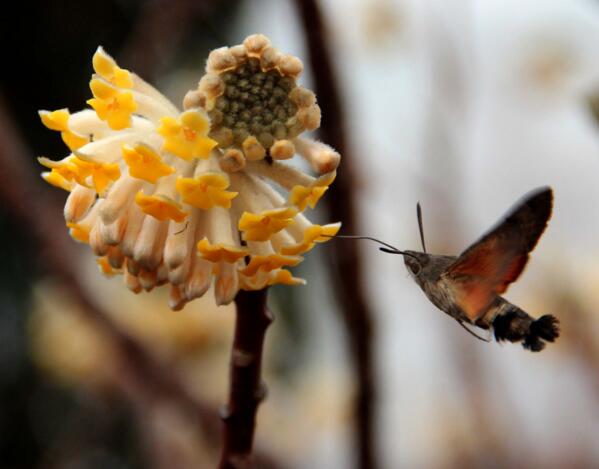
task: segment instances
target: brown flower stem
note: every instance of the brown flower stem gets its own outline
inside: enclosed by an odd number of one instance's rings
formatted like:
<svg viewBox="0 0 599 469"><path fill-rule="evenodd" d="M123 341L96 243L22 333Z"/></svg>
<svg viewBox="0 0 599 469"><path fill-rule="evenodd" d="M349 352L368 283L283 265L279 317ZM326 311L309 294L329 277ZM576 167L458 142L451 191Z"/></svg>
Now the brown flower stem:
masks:
<svg viewBox="0 0 599 469"><path fill-rule="evenodd" d="M355 399L355 413L357 432L358 467L362 469L373 469L378 467L374 450L375 434L374 410L377 393L374 376L374 319L365 295L362 263L359 248L355 243L334 242L328 247L333 259L330 265L336 284L336 291L349 337L351 356L359 387ZM355 194L355 188L359 185L356 180L352 157L346 137L344 112L339 91L339 81L332 64L327 34L318 3L314 0L296 0L306 39L309 58L319 104L324 111L320 133L322 139L341 153L344 163L338 170L336 182L329 188L326 200L330 216L343 222L344 233L358 234Z"/></svg>
<svg viewBox="0 0 599 469"><path fill-rule="evenodd" d="M229 399L221 414L224 425L223 447L219 469L242 469L251 467L251 457L257 408L266 395L266 387L261 378L261 366L265 333L273 318L266 305L267 289L255 291L240 291L235 298L236 308L236 323L230 363L230 384Z"/></svg>

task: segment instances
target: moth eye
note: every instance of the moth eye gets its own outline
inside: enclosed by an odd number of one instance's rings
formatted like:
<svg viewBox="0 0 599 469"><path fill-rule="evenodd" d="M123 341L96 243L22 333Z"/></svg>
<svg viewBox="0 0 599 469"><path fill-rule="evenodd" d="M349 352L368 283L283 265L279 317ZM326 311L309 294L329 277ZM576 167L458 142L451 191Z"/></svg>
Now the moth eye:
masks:
<svg viewBox="0 0 599 469"><path fill-rule="evenodd" d="M420 271L420 265L417 263L410 263L409 265L410 269L414 275L418 275Z"/></svg>

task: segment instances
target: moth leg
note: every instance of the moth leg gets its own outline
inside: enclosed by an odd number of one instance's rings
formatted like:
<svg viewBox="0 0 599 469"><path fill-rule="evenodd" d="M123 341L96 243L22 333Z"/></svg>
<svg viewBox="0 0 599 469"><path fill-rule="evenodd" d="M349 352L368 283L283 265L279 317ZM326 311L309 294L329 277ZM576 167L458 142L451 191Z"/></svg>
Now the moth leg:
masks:
<svg viewBox="0 0 599 469"><path fill-rule="evenodd" d="M484 338L480 336L466 326L463 322L458 319L456 319L456 322L458 322L458 324L470 334L476 338L482 341L487 343L490 342L490 338Z"/></svg>

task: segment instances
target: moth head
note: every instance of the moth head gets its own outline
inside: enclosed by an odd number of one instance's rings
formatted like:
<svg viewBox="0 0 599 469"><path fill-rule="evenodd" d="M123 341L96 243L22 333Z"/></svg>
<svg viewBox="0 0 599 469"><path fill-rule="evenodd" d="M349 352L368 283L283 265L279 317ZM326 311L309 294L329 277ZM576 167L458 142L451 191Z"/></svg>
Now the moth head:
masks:
<svg viewBox="0 0 599 469"><path fill-rule="evenodd" d="M418 280L424 268L429 262L429 255L425 253L418 252L412 251L404 251L404 262L408 271L412 277L416 280Z"/></svg>

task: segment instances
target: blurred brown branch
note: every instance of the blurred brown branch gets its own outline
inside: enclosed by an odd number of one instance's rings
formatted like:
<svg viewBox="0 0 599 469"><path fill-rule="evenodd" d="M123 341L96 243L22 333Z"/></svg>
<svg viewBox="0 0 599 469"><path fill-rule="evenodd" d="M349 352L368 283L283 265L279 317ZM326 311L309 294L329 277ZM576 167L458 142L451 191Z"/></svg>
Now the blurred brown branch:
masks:
<svg viewBox="0 0 599 469"><path fill-rule="evenodd" d="M224 424L224 441L221 459L219 467L223 469L241 469L251 467L251 457L257 409L261 401L265 398L266 390L265 384L261 380L261 364L265 332L273 319L271 314L266 305L267 295L267 289L255 291L239 291L235 299L236 307L236 321L235 332L230 361L230 390L228 403L221 413Z"/></svg>
<svg viewBox="0 0 599 469"><path fill-rule="evenodd" d="M129 37L120 54L123 63L140 75L149 79L155 75L162 65L170 60L176 52L181 41L190 29L193 22L199 15L219 2L192 0L155 0L153 1L143 2L138 17L131 30Z"/></svg>
<svg viewBox="0 0 599 469"><path fill-rule="evenodd" d="M374 376L374 320L364 290L363 270L359 247L352 243L332 242L329 247L333 260L331 264L333 276L336 281L336 291L349 336L351 356L358 382L358 393L355 404L356 409L357 445L359 456L359 467L363 469L378 467L374 445L376 440L374 416L377 392ZM309 60L320 105L323 110L323 119L320 133L323 139L341 153L344 160L338 171L338 177L329 190L327 201L330 217L341 220L346 234L356 234L358 228L355 197L357 181L345 130L345 116L339 89L339 80L332 63L328 35L318 3L314 0L296 0L296 5L299 10L309 53Z"/></svg>
<svg viewBox="0 0 599 469"><path fill-rule="evenodd" d="M463 240L468 240L462 231L464 216L465 167L461 163L461 154L466 151L456 129L455 121L467 128L470 121L471 105L467 88L468 84L467 65L463 63L460 46L440 13L431 7L428 49L430 73L430 100L426 111L425 132L422 142L422 160L425 173L432 176L431 187L418 188L424 194L434 194L434 202L427 207L429 219L428 227L433 233L442 232L444 236L435 243L443 243L439 251L463 249ZM489 463L503 468L513 465L496 424L497 416L485 378L485 363L477 349L481 345L462 330L446 331L451 353L447 358L455 360L464 398L468 403L468 412L465 417L477 436L477 445L471 448L463 442L455 445L455 450L447 462L448 467L478 467ZM501 398L502 411L510 415L516 422L519 417L510 398L503 388L498 387L494 390ZM466 34L472 27L472 14L468 3L463 3L460 17L462 34ZM449 427L452 422L441 422ZM486 346L492 347L497 345L493 343Z"/></svg>
<svg viewBox="0 0 599 469"><path fill-rule="evenodd" d="M220 11L226 10L230 11L239 0L222 0L218 1L200 0L154 0L141 3L140 12L119 55L122 62L141 76L147 79L155 78L162 68L171 61L176 54L181 50L180 45L198 24L212 36L225 44L223 28L212 24L212 17Z"/></svg>
<svg viewBox="0 0 599 469"><path fill-rule="evenodd" d="M174 54L181 39L189 28L194 16L194 4L206 3L189 0L157 0L142 3L140 12L129 34L129 38L120 54L123 62L140 75L148 78L153 76L162 63Z"/></svg>
<svg viewBox="0 0 599 469"><path fill-rule="evenodd" d="M61 280L81 306L81 311L105 336L109 337L119 359L116 387L131 403L132 407L140 412L149 406L159 403L168 403L178 406L184 414L200 425L203 434L211 439L211 446L218 446L218 415L214 409L197 400L167 367L157 361L143 346L121 329L116 324L93 300L82 284L74 262L78 255L76 245L68 237L60 215L61 209L56 198L41 185L30 165L31 154L20 138L1 97L0 98L0 162L3 169L0 173L0 196L3 201L4 213L31 238L31 256L36 257L43 271ZM280 467L262 454L256 458L263 468Z"/></svg>
<svg viewBox="0 0 599 469"><path fill-rule="evenodd" d="M589 108L593 118L594 119L596 124L599 124L599 91L594 93L590 96L588 100Z"/></svg>

